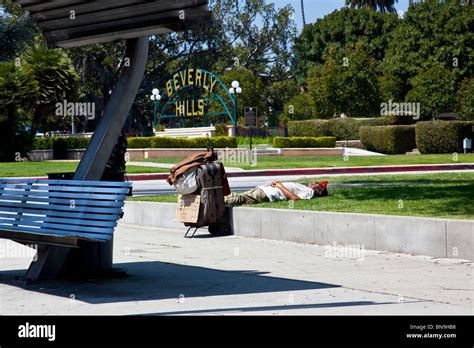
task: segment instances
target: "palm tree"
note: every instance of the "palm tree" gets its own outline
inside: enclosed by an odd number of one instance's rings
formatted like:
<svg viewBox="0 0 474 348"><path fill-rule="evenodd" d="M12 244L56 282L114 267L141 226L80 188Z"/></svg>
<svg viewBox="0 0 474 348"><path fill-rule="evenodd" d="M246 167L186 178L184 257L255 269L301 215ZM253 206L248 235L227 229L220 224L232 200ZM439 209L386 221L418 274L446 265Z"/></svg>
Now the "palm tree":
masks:
<svg viewBox="0 0 474 348"><path fill-rule="evenodd" d="M43 132L47 128L58 121L55 111L55 106L57 102L63 102L64 100L73 101L77 97L78 80L78 76L72 65L71 61L64 51L60 49L48 49L46 46L41 45L30 48L23 57L26 64L31 70L35 79L38 83L39 89L39 93L36 107L33 115L32 132L36 133L36 128L43 128Z"/></svg>
<svg viewBox="0 0 474 348"><path fill-rule="evenodd" d="M307 25L306 24L305 16L304 5L304 0L301 0L301 8L302 14L303 26Z"/></svg>
<svg viewBox="0 0 474 348"><path fill-rule="evenodd" d="M346 5L349 5L350 7L361 8L369 8L373 9L377 11L378 10L383 13L389 12L393 13L396 12L394 5L395 2L398 2L398 0L346 0Z"/></svg>
<svg viewBox="0 0 474 348"><path fill-rule="evenodd" d="M24 122L26 117L33 108L35 103L38 91L38 84L29 68L21 66L17 66L12 62L0 62L0 129L2 129L2 139L0 143L0 161L15 161L18 152L23 154L28 151L25 146L27 141L24 137Z"/></svg>

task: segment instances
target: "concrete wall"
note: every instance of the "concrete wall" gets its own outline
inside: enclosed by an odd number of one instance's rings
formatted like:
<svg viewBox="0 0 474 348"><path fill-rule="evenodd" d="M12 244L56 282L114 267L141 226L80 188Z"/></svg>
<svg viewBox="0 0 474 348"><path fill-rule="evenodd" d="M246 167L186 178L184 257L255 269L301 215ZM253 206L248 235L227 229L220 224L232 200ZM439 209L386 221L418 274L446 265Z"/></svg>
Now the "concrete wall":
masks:
<svg viewBox="0 0 474 348"><path fill-rule="evenodd" d="M365 149L365 147L360 140L350 140L346 141L336 141L336 147L348 147L352 148Z"/></svg>
<svg viewBox="0 0 474 348"><path fill-rule="evenodd" d="M133 149L129 148L127 150L130 160L136 159L157 158L182 158L208 150L205 148L146 148ZM343 156L343 148L283 148L281 149L273 149L281 151L273 151L270 153L266 153L265 150L260 150L257 155L294 156ZM33 161L52 160L53 158L53 150L34 150L28 153L29 158ZM72 150L68 150L68 159L73 159L80 160L86 149L74 149ZM216 151L221 150L216 148Z"/></svg>
<svg viewBox="0 0 474 348"><path fill-rule="evenodd" d="M343 156L343 148L281 148L281 156Z"/></svg>
<svg viewBox="0 0 474 348"><path fill-rule="evenodd" d="M364 247L364 249L381 250L419 255L426 255L436 257L474 260L474 220L464 220L391 216L370 214L360 214L279 209L270 209L239 207L232 209L232 222L234 234L240 236L325 245L339 245ZM186 229L182 223L174 221L176 204L170 203L136 202L126 202L124 217L121 221L125 223L139 225L181 230L185 233Z"/></svg>

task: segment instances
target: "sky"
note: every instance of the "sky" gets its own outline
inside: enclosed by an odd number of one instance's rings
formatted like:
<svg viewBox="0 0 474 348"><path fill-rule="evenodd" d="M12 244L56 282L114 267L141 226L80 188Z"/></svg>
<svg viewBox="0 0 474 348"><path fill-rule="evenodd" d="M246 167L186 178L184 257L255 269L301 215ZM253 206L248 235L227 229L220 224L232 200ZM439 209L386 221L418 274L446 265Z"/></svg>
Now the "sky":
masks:
<svg viewBox="0 0 474 348"><path fill-rule="evenodd" d="M306 23L312 23L337 9L343 8L345 4L345 0L304 0ZM267 0L273 3L279 8L289 4L295 9L295 19L299 32L303 27L302 21L300 0ZM408 8L408 4L409 0L399 0L395 3L395 7L400 14L404 13Z"/></svg>

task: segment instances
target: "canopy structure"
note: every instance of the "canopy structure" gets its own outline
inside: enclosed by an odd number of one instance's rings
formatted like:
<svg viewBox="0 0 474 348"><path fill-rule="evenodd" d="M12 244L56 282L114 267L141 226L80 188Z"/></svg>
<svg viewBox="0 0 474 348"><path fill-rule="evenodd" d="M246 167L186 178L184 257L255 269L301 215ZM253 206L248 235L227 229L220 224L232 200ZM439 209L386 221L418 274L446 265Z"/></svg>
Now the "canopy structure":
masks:
<svg viewBox="0 0 474 348"><path fill-rule="evenodd" d="M30 13L31 17L35 20L50 47L70 47L109 42L117 40L143 37L151 35L180 31L210 25L214 19L208 8L208 0L105 0L95 1L73 0L51 1L25 0L13 0Z"/></svg>
<svg viewBox="0 0 474 348"><path fill-rule="evenodd" d="M148 36L192 29L201 30L213 25L213 17L208 8L208 0L105 0L95 1L73 0L49 1L27 0L13 0L24 8L36 22L49 47L61 47L65 48L104 43L125 39L126 43L125 57L129 58L130 65L124 67L103 114L100 119L89 145L74 175L74 180L87 180L100 181L142 81L148 58L149 41ZM105 243L83 241L79 251L71 254L69 248L56 247L47 258L38 264L41 269L37 272L39 279L43 273L49 276L58 275L61 271L57 265L64 265L71 272L80 272L86 274L106 273L112 269L112 258L113 240Z"/></svg>

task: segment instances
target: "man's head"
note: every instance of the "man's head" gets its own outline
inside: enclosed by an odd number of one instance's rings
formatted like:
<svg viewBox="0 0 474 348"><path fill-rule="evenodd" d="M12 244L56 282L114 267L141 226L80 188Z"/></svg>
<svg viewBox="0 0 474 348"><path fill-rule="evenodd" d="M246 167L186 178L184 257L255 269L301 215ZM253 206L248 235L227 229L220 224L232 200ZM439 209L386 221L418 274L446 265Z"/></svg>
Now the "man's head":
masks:
<svg viewBox="0 0 474 348"><path fill-rule="evenodd" d="M310 182L308 185L309 188L313 189L315 193L314 197L324 197L328 195L327 186L328 182L326 181L319 182L315 181L316 182Z"/></svg>

